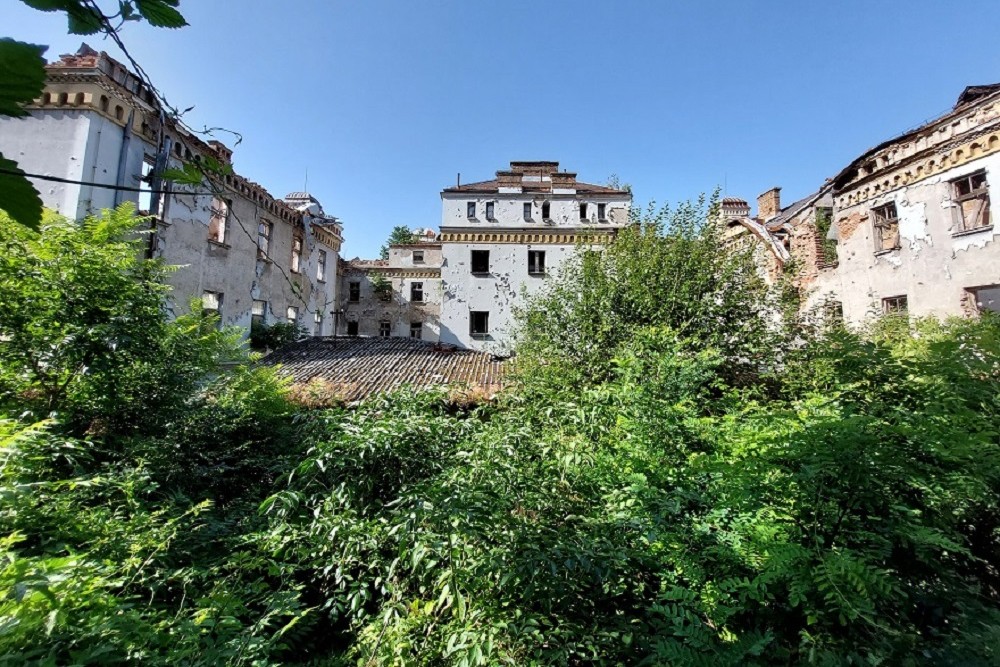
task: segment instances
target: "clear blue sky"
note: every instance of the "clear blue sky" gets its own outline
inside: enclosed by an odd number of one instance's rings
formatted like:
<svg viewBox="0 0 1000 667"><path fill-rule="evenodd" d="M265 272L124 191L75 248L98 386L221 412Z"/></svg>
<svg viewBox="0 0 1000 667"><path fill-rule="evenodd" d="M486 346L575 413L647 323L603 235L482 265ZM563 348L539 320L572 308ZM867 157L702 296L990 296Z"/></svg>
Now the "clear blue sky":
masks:
<svg viewBox="0 0 1000 667"><path fill-rule="evenodd" d="M953 2L853 0L837 2L704 0L526 1L284 0L181 0L180 8L191 25L176 31L129 24L124 33L125 43L176 107L196 106L186 118L192 126L226 126L245 135L234 156L235 168L279 196L302 188L308 168L308 189L345 222L345 257L374 255L394 224L438 227L441 189L453 184L459 171L463 182L488 179L511 160L553 159L585 181L604 182L612 172L633 185L636 202L675 202L724 186L727 194L753 201L760 192L779 184L786 204L809 193L864 150L949 109L965 85L1000 81L1000 52L996 36L1000 7L998 0ZM0 8L0 33L49 46L48 58L76 49L82 38L65 34L65 19L7 0ZM118 56L111 44L89 37L92 46Z"/></svg>

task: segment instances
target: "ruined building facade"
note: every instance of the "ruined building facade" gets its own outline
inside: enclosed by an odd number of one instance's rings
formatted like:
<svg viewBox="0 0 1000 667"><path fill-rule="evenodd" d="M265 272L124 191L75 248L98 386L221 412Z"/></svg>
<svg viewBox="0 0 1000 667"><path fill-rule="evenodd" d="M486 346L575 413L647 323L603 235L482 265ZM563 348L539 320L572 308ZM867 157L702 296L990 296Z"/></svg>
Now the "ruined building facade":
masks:
<svg viewBox="0 0 1000 667"><path fill-rule="evenodd" d="M941 317L974 314L983 310L1000 311L1000 251L991 206L993 184L1000 182L1000 84L966 88L950 112L862 154L813 194L782 209L777 188L761 196L755 221L765 227L771 239L766 246L784 245L793 264L806 310L822 309L857 325L881 313L905 312L911 315ZM771 261L780 260L775 250Z"/></svg>
<svg viewBox="0 0 1000 667"><path fill-rule="evenodd" d="M329 314L336 306L338 260L343 227L306 193L293 193L283 200L272 196L265 188L231 171L231 151L219 141L204 142L170 119L141 80L114 59L83 46L77 54L65 55L47 68L47 84L41 97L28 106L28 118L0 118L0 152L16 160L25 172L58 180L32 179L46 206L73 220L131 200L141 212L155 217L147 253L179 268L168 275L173 312L185 312L193 301L203 308L218 311L223 324L249 327L252 322L293 321L314 335L332 335L335 324ZM159 177L166 168L180 168L185 162L221 165L199 186L170 185Z"/></svg>

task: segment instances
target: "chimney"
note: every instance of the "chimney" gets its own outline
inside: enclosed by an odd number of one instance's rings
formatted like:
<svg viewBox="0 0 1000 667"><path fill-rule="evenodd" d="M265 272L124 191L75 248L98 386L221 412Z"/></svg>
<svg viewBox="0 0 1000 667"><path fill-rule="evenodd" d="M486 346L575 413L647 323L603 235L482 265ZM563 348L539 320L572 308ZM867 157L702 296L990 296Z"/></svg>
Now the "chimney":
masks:
<svg viewBox="0 0 1000 667"><path fill-rule="evenodd" d="M564 188L569 188L575 186L577 173L563 172L551 173L552 185L553 187Z"/></svg>
<svg viewBox="0 0 1000 667"><path fill-rule="evenodd" d="M496 176L499 187L521 187L522 176L521 174L513 171L497 171Z"/></svg>
<svg viewBox="0 0 1000 667"><path fill-rule="evenodd" d="M758 217L762 222L766 222L778 215L781 211L780 196L781 187L774 187L769 190L759 195L757 199L758 209Z"/></svg>

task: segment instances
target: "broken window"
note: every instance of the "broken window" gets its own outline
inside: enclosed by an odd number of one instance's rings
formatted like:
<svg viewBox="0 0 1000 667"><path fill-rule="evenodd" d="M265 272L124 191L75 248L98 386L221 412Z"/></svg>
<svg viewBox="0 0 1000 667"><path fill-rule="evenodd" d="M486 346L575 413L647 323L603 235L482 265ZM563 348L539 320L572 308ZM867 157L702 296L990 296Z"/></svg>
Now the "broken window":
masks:
<svg viewBox="0 0 1000 667"><path fill-rule="evenodd" d="M545 273L545 251L533 250L528 250L528 273L532 275L540 275Z"/></svg>
<svg viewBox="0 0 1000 667"><path fill-rule="evenodd" d="M411 302L423 302L423 282L412 282L411 285Z"/></svg>
<svg viewBox="0 0 1000 667"><path fill-rule="evenodd" d="M550 203L546 201L542 205L542 216L543 220L550 220L550 211L551 213Z"/></svg>
<svg viewBox="0 0 1000 667"><path fill-rule="evenodd" d="M300 272L303 245L303 241L302 237L297 236L293 238L290 270L296 273Z"/></svg>
<svg viewBox="0 0 1000 667"><path fill-rule="evenodd" d="M471 250L471 272L474 274L489 274L489 250Z"/></svg>
<svg viewBox="0 0 1000 667"><path fill-rule="evenodd" d="M958 223L958 231L967 231L990 226L990 204L985 169L974 173L956 180L952 181L954 199L958 207L959 218Z"/></svg>
<svg viewBox="0 0 1000 667"><path fill-rule="evenodd" d="M489 327L488 328L489 312L487 311L470 311L470 334L474 337L488 335Z"/></svg>
<svg viewBox="0 0 1000 667"><path fill-rule="evenodd" d="M486 202L486 218L489 220L494 220L495 218L494 214L495 206L494 202Z"/></svg>
<svg viewBox="0 0 1000 667"><path fill-rule="evenodd" d="M140 215L152 215L152 177L154 169L154 163L153 159L149 157L145 157L141 169L141 176L139 182L139 186L138 203L137 208Z"/></svg>
<svg viewBox="0 0 1000 667"><path fill-rule="evenodd" d="M893 201L882 206L871 209L874 231L876 252L886 251L899 248L899 226L896 205Z"/></svg>
<svg viewBox="0 0 1000 667"><path fill-rule="evenodd" d="M532 221L532 203L523 203L523 219L526 221Z"/></svg>
<svg viewBox="0 0 1000 667"><path fill-rule="evenodd" d="M203 315L217 315L221 321L222 314L223 296L222 292L209 291L205 290L202 296L202 311Z"/></svg>
<svg viewBox="0 0 1000 667"><path fill-rule="evenodd" d="M424 263L424 251L418 251L414 250L413 253L413 263L418 264Z"/></svg>
<svg viewBox="0 0 1000 667"><path fill-rule="evenodd" d="M318 252L317 269L317 274L316 279L320 282L325 282L326 276L326 269L327 255L326 251L321 250Z"/></svg>
<svg viewBox="0 0 1000 667"><path fill-rule="evenodd" d="M360 282L354 281L349 282L349 290L348 301L351 303L358 303L360 300Z"/></svg>
<svg viewBox="0 0 1000 667"><path fill-rule="evenodd" d="M887 297L882 299L882 303L883 313L889 314L892 313L906 313L908 309L907 295L898 295L900 296Z"/></svg>
<svg viewBox="0 0 1000 667"><path fill-rule="evenodd" d="M259 224L258 231L258 242L257 257L261 259L267 259L269 255L270 244L273 231L273 224L263 219Z"/></svg>
<svg viewBox="0 0 1000 667"><path fill-rule="evenodd" d="M321 311L317 310L314 314L314 336L322 336L323 315Z"/></svg>
<svg viewBox="0 0 1000 667"><path fill-rule="evenodd" d="M251 317L252 325L262 325L266 323L266 319L267 301L254 299L252 303L252 310Z"/></svg>
<svg viewBox="0 0 1000 667"><path fill-rule="evenodd" d="M587 220L588 216L588 204L584 202L585 203L580 203L580 220Z"/></svg>
<svg viewBox="0 0 1000 667"><path fill-rule="evenodd" d="M230 202L218 196L214 196L212 201L208 240L215 243L221 244L225 244L227 236Z"/></svg>
<svg viewBox="0 0 1000 667"><path fill-rule="evenodd" d="M289 306L286 311L286 317L287 321L293 324L297 324L298 318L298 308L295 306Z"/></svg>
<svg viewBox="0 0 1000 667"><path fill-rule="evenodd" d="M824 303L823 308L825 319L828 324L838 323L842 323L844 319L843 306L842 302L835 300L829 300Z"/></svg>
<svg viewBox="0 0 1000 667"><path fill-rule="evenodd" d="M418 340L422 339L422 322L410 322L410 338Z"/></svg>
<svg viewBox="0 0 1000 667"><path fill-rule="evenodd" d="M347 336L359 336L359 326L357 321L347 321Z"/></svg>
<svg viewBox="0 0 1000 667"><path fill-rule="evenodd" d="M473 220L476 216L476 203L471 201L467 203L467 217Z"/></svg>
<svg viewBox="0 0 1000 667"><path fill-rule="evenodd" d="M606 221L606 203L600 203L597 205L598 221Z"/></svg>
<svg viewBox="0 0 1000 667"><path fill-rule="evenodd" d="M1000 313L1000 285L990 285L981 287L967 288L966 291L969 295L975 309L974 313L981 313L987 311L996 313Z"/></svg>
<svg viewBox="0 0 1000 667"><path fill-rule="evenodd" d="M391 325L390 321L386 320L380 320L379 323L379 337L389 337L391 333Z"/></svg>

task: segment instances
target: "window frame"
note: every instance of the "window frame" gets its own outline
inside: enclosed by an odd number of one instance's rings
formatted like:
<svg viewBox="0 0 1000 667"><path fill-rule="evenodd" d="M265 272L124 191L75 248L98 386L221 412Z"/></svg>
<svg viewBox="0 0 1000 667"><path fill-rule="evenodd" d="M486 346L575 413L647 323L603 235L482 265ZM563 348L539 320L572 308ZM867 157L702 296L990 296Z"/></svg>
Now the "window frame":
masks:
<svg viewBox="0 0 1000 667"><path fill-rule="evenodd" d="M231 215L231 201L218 195L213 195L212 201L210 205L210 216L208 228L208 241L215 244L225 246L229 233L229 219ZM213 225L216 225L216 233L213 235Z"/></svg>
<svg viewBox="0 0 1000 667"><path fill-rule="evenodd" d="M273 236L274 224L268 220L261 219L258 226L257 253L257 258L270 261L269 255L271 242Z"/></svg>
<svg viewBox="0 0 1000 667"><path fill-rule="evenodd" d="M418 340L422 340L422 331L423 323L418 321L419 322L410 322L410 339Z"/></svg>
<svg viewBox="0 0 1000 667"><path fill-rule="evenodd" d="M523 219L530 222L533 221L533 204L530 202L524 202L523 205Z"/></svg>
<svg viewBox="0 0 1000 667"><path fill-rule="evenodd" d="M495 211L495 202L491 201L487 201L485 205L485 215L486 219L492 221L496 220Z"/></svg>
<svg viewBox="0 0 1000 667"><path fill-rule="evenodd" d="M251 318L251 324L256 323L260 325L266 325L267 309L267 300L252 299Z"/></svg>
<svg viewBox="0 0 1000 667"><path fill-rule="evenodd" d="M326 274L327 252L324 250L319 250L317 260L317 270L316 279L318 283L326 283Z"/></svg>
<svg viewBox="0 0 1000 667"><path fill-rule="evenodd" d="M361 281L348 281L348 303L360 303L361 291Z"/></svg>
<svg viewBox="0 0 1000 667"><path fill-rule="evenodd" d="M224 293L219 291L209 290L203 290L202 297L202 312L203 316L210 312L215 313L219 318L220 324L223 316L224 298ZM210 306L206 305L206 297L214 297L216 306L214 308Z"/></svg>
<svg viewBox="0 0 1000 667"><path fill-rule="evenodd" d="M956 223L958 228L956 233L963 233L986 230L992 227L989 191L989 186L985 169L981 169L949 181L953 200L955 204L957 218ZM983 204L978 211L976 216L977 220L983 220L982 225L968 226L964 203L982 199ZM964 194L960 194L960 188L961 184L967 184L969 190ZM975 178L981 178L981 185L977 188L973 187Z"/></svg>
<svg viewBox="0 0 1000 667"><path fill-rule="evenodd" d="M425 255L423 250L414 250L412 256L412 260L414 264L421 264L425 263Z"/></svg>
<svg viewBox="0 0 1000 667"><path fill-rule="evenodd" d="M598 221L607 221L607 203L597 203L597 209Z"/></svg>
<svg viewBox="0 0 1000 667"><path fill-rule="evenodd" d="M873 235L877 254L894 251L900 248L900 242L898 208L894 200L870 209L870 216L872 221ZM895 243L891 246L887 246L887 233L892 234L894 229ZM893 215L889 217L890 208Z"/></svg>
<svg viewBox="0 0 1000 667"><path fill-rule="evenodd" d="M304 241L303 236L297 234L293 236L291 252L290 267L290 271L293 273L300 274L302 267L302 260L304 245Z"/></svg>
<svg viewBox="0 0 1000 667"><path fill-rule="evenodd" d="M588 215L589 210L588 209L588 202L580 202L579 206L580 210L580 220L584 221L585 220L589 220Z"/></svg>
<svg viewBox="0 0 1000 667"><path fill-rule="evenodd" d="M410 301L414 303L423 303L424 299L423 282L421 281L410 282Z"/></svg>
<svg viewBox="0 0 1000 667"><path fill-rule="evenodd" d="M477 207L475 201L466 201L466 215L467 219L476 219L477 213Z"/></svg>
<svg viewBox="0 0 1000 667"><path fill-rule="evenodd" d="M297 306L288 306L286 309L286 320L290 323L297 326L299 314Z"/></svg>
<svg viewBox="0 0 1000 667"><path fill-rule="evenodd" d="M382 338L386 338L391 337L391 320L379 320L378 324L379 326L379 330L378 335Z"/></svg>
<svg viewBox="0 0 1000 667"><path fill-rule="evenodd" d="M887 297L882 297L882 310L883 314L889 314L908 313L908 298L906 294Z"/></svg>

